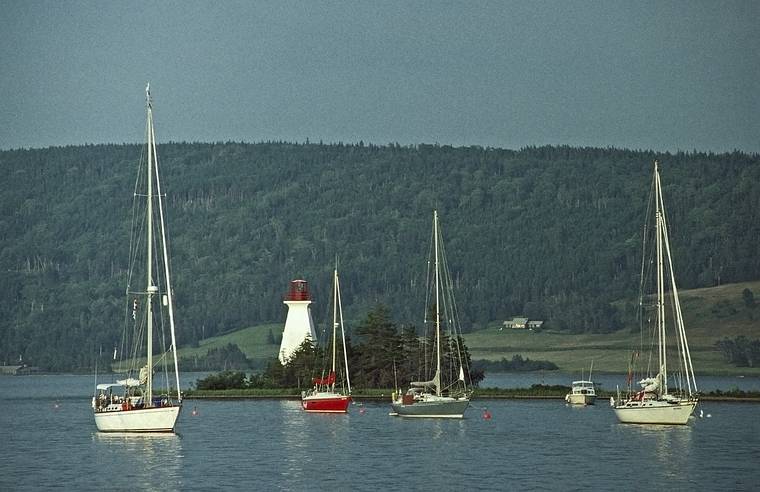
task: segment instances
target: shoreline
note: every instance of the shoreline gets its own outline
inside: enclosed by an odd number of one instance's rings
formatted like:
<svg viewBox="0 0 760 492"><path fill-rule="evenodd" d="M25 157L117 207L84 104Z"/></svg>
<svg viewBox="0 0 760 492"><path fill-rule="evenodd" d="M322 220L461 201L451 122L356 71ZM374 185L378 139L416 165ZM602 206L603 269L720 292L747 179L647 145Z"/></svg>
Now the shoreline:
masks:
<svg viewBox="0 0 760 492"><path fill-rule="evenodd" d="M301 399L300 395L278 395L274 394L254 395L230 395L205 393L203 394L191 394L183 397L184 400L290 400L297 401ZM471 401L502 400L564 400L564 395L521 395L496 394L492 395L477 395L473 396ZM733 397L727 396L706 395L698 397L700 402L724 402L747 403L760 403L760 396ZM390 394L386 395L352 395L352 399L357 402L370 401L388 401L390 404ZM597 396L597 400L607 402L612 395Z"/></svg>

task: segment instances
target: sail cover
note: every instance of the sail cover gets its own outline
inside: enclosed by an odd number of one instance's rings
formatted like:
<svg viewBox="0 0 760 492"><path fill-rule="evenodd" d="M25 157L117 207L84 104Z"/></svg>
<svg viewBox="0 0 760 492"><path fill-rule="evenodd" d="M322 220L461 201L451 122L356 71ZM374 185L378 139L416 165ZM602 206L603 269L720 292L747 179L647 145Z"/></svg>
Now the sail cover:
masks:
<svg viewBox="0 0 760 492"><path fill-rule="evenodd" d="M97 385L96 388L98 390L106 390L113 387L132 387L139 386L140 382L138 380L131 378L127 378L129 379L119 380L115 383L102 383Z"/></svg>
<svg viewBox="0 0 760 492"><path fill-rule="evenodd" d="M429 387L435 387L435 382L436 381L433 380L429 381L425 381L421 382L413 381L409 384L413 387L418 387L422 388Z"/></svg>
<svg viewBox="0 0 760 492"><path fill-rule="evenodd" d="M119 380L116 382L120 384L119 385L130 387L138 386L142 383L140 381L133 378L129 378L124 380Z"/></svg>
<svg viewBox="0 0 760 492"><path fill-rule="evenodd" d="M329 375L327 377L323 378L314 378L312 382L316 385L331 385L335 383L336 377L335 372L331 371Z"/></svg>
<svg viewBox="0 0 760 492"><path fill-rule="evenodd" d="M438 388L440 385L440 372L438 369L435 374L433 379L429 381L419 382L410 382L411 386L424 388L428 387L433 388Z"/></svg>
<svg viewBox="0 0 760 492"><path fill-rule="evenodd" d="M642 387L644 392L651 393L659 392L658 391L660 387L660 381L662 377L662 373L658 373L656 377L652 378L648 378L642 379L639 383Z"/></svg>

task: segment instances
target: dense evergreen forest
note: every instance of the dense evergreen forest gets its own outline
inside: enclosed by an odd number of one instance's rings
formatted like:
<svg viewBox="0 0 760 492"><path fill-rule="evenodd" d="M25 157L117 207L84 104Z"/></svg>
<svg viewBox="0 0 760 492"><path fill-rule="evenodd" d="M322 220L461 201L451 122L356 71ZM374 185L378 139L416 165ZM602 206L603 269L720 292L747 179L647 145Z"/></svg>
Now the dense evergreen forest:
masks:
<svg viewBox="0 0 760 492"><path fill-rule="evenodd" d="M603 332L622 328L633 311L620 299L634 301L638 287L640 238L654 159L660 161L679 285L689 288L760 278L760 156L736 152L728 154L681 153L671 154L598 148L532 147L517 151L476 147L265 143L171 143L158 146L168 209L180 345L195 344L199 339L259 323L284 321L283 294L292 278L308 279L315 299L313 310L317 322L327 319L331 269L339 256L344 306L349 319L361 319L378 303L389 307L392 319L401 324L421 324L425 302L425 271L433 207L439 210L464 330L481 329L487 322L522 315L544 320L548 328L578 332ZM124 309L124 292L132 195L140 145L75 146L0 152L0 271L0 364L22 360L49 370L92 369L101 346L106 353L120 338Z"/></svg>

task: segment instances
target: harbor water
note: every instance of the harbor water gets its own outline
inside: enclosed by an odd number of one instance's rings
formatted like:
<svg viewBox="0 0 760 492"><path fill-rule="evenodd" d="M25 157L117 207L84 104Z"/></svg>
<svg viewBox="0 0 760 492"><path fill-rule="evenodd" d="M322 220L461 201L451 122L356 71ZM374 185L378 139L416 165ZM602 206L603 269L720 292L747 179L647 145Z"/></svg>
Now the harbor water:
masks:
<svg viewBox="0 0 760 492"><path fill-rule="evenodd" d="M347 415L305 414L296 400L185 400L176 435L98 434L90 408L93 376L53 376L0 377L0 452L0 491L60 488L75 490L474 490L638 490L645 482L649 488L676 490L757 490L760 483L760 403L704 402L697 409L698 416L685 426L643 426L619 424L606 400L589 407L569 407L560 400L474 400L463 420L403 419L389 416L389 402L355 402ZM735 381L727 379L725 390Z"/></svg>

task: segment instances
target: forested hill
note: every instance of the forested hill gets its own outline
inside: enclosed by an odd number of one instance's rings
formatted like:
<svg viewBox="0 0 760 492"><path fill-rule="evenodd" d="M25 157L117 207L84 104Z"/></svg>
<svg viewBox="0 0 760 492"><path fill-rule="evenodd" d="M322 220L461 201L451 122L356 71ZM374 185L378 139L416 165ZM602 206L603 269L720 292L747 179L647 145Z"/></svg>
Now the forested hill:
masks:
<svg viewBox="0 0 760 492"><path fill-rule="evenodd" d="M424 309L424 277L433 208L438 208L465 329L521 314L545 320L555 329L585 332L617 329L626 321L626 308L611 301L635 297L638 288L640 237L654 160L659 159L680 287L692 288L760 278L760 156L742 154L660 154L610 149L554 147L527 148L519 151L427 145L415 147L270 143L169 144L158 146L167 196L181 344L262 322L282 322L286 313L281 301L290 280L301 277L309 280L316 300L312 310L318 323L327 315L331 268L339 256L344 304L349 318L360 319L378 302L389 306L396 322L420 324ZM120 338L128 232L136 165L142 151L138 145L99 145L0 152L0 233L0 362L23 360L51 370L92 368L99 347L113 347Z"/></svg>

